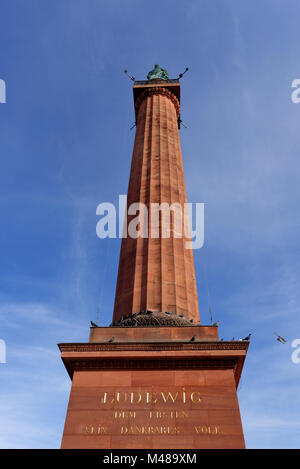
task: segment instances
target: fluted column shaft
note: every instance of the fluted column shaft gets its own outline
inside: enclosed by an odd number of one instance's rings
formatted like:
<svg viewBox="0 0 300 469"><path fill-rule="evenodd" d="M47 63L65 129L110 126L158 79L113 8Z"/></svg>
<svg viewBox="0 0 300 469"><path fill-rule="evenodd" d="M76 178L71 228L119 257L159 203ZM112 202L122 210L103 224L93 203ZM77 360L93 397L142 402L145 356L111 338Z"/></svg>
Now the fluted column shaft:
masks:
<svg viewBox="0 0 300 469"><path fill-rule="evenodd" d="M172 211L169 237L162 237L162 220L160 215L159 239L151 237L151 204L155 203L180 204L182 211L187 200L178 126L179 101L171 92L162 87L152 87L140 96L137 103L137 124L127 199L127 209L132 203L141 202L147 206L149 214L149 229L148 238L139 237L135 239L128 237L122 239L113 319L116 321L125 315L147 310L164 312L169 311L184 315L195 322L199 322L199 310L194 265L193 251L186 248L186 242L191 240L182 227L182 237L176 237L176 233ZM128 216L127 225L135 217Z"/></svg>

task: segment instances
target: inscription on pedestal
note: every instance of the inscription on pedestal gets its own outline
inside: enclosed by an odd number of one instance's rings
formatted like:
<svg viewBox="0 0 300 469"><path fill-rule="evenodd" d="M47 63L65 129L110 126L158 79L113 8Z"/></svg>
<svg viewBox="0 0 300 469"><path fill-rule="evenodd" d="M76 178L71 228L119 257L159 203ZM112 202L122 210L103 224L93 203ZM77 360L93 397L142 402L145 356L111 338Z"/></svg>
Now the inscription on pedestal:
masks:
<svg viewBox="0 0 300 469"><path fill-rule="evenodd" d="M197 419L197 408L201 408L202 401L201 392L196 390L188 391L184 388L181 389L176 391L163 390L165 391L140 390L122 391L103 391L98 399L99 409L107 410L109 406L109 415L105 418L111 422L107 425L100 422L89 424L85 424L85 434L93 436L120 434L121 435L179 435L182 433L181 422L186 421L188 425L184 430L184 434L192 434L210 436L225 434L218 425L213 425L201 424L201 418ZM164 404L168 404L175 408L179 405L188 406L190 409L190 404L194 404L198 406L190 410L165 410L158 408L149 410L147 407L158 407ZM133 409L127 410L111 408L112 405L129 405ZM198 424L189 424L189 422L195 422Z"/></svg>

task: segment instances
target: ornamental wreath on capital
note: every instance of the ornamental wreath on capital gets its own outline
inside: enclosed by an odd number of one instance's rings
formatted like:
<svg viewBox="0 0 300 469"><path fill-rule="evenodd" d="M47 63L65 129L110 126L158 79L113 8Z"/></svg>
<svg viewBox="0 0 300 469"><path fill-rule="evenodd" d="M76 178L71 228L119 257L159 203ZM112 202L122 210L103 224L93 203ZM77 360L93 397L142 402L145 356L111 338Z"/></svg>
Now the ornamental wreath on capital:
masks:
<svg viewBox="0 0 300 469"><path fill-rule="evenodd" d="M179 101L175 95L170 91L166 88L157 86L158 87L152 87L148 89L145 90L137 99L135 105L136 113L138 116L138 112L141 104L143 100L147 97L155 95L163 95L169 98L173 103L175 107L178 119L180 116L180 105Z"/></svg>

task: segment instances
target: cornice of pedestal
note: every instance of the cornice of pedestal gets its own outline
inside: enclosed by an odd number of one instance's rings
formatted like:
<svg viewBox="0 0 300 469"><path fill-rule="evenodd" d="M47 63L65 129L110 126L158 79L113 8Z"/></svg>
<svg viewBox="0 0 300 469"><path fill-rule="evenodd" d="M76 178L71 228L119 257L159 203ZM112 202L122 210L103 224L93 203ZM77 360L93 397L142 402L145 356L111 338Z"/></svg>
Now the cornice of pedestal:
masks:
<svg viewBox="0 0 300 469"><path fill-rule="evenodd" d="M216 370L233 369L237 388L249 344L245 341L229 342L224 341L191 343L179 342L171 342L151 343L147 342L123 343L72 343L58 344L64 364L72 380L74 371L119 370L152 370L156 369L163 370L207 370L211 369Z"/></svg>

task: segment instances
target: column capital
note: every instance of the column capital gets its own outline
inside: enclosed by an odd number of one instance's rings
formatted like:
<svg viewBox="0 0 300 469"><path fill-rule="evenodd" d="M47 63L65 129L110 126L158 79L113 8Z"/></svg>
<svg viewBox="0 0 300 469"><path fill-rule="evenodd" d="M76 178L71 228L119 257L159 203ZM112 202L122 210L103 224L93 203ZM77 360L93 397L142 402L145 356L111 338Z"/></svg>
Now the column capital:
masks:
<svg viewBox="0 0 300 469"><path fill-rule="evenodd" d="M135 103L135 106L136 116L138 116L138 112L141 104L144 99L149 96L158 95L163 95L169 98L173 103L174 104L178 119L180 116L180 104L178 98L172 92L165 88L160 86L153 86L155 87L150 87L146 89L140 94Z"/></svg>

